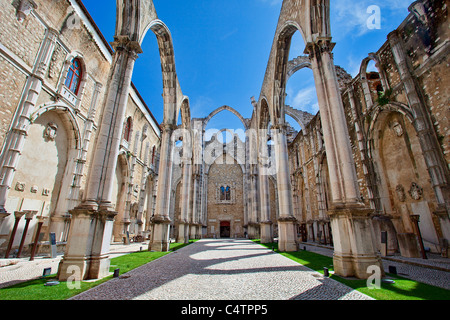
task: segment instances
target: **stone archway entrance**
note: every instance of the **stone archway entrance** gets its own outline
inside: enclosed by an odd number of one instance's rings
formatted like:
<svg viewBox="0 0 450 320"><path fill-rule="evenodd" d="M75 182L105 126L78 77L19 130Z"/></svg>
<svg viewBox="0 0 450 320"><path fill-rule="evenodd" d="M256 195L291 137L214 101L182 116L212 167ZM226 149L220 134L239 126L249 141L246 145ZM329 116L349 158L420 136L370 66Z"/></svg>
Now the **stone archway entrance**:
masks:
<svg viewBox="0 0 450 320"><path fill-rule="evenodd" d="M220 238L230 238L231 232L231 222L229 221L221 221L220 224Z"/></svg>

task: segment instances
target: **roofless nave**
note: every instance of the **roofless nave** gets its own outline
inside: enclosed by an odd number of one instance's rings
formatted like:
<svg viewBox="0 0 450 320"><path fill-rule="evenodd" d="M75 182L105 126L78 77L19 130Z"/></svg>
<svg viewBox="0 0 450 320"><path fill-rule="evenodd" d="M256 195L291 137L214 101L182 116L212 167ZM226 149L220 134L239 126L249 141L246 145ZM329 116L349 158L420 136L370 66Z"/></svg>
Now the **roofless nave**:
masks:
<svg viewBox="0 0 450 320"><path fill-rule="evenodd" d="M389 35L386 44L362 62L361 73L354 79L333 63L333 43L330 31L329 0L284 0L259 98L252 101L253 111L251 119L244 119L237 110L227 106L218 109L205 119L191 119L188 98L177 78L173 41L169 29L158 16L151 0L118 1L116 35L111 49L96 27L80 0L54 2L23 0L12 3L0 0L2 25L0 73L9 75L1 83L0 103L8 112L3 113L0 198L1 213L0 246L7 256L16 248L24 254L33 254L36 243L43 253L50 234L55 234L59 247L65 252L59 271L59 280L66 280L77 269L83 279L99 279L109 273L109 248L111 241L120 241L128 233L150 238L150 250L168 251L170 237L182 242L201 237L248 237L270 242L277 236L281 251L297 251L299 241L311 241L334 245L334 268L337 275L368 278L368 266L381 266L380 256L396 252L406 256L417 257L423 254L423 244L435 252L446 252L450 232L448 216L448 117L448 95L434 92L448 83L448 50L447 9L443 1L422 0L414 2L404 23ZM135 60L142 54L141 43L151 32L156 36L161 59L165 121L159 126L131 81ZM291 75L303 67L310 68L314 76L320 112L313 116L285 105L286 85ZM244 142L231 131L232 140L224 144L218 132L212 139L205 139L204 130L210 120L224 110L230 111L241 120L246 131ZM305 50L299 58L289 62L291 38L297 30L304 40ZM286 120L287 114L299 122L303 130L295 135ZM370 60L376 61L378 72L366 72ZM69 23L76 17L83 23L75 26ZM384 244L380 234L388 234L388 243Z"/></svg>

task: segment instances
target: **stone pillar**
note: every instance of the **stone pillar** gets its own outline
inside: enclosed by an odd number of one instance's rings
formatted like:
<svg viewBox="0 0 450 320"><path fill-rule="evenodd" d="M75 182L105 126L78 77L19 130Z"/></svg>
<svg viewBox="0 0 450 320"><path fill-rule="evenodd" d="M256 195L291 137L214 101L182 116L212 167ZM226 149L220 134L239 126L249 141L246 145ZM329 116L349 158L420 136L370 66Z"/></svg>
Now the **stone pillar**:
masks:
<svg viewBox="0 0 450 320"><path fill-rule="evenodd" d="M260 228L260 233L261 243L273 243L272 221L270 219L270 199L269 176L269 172L268 168L270 164L269 162L267 142L267 135L265 130L261 130L262 136L260 137L259 170L259 189L260 209L261 213Z"/></svg>
<svg viewBox="0 0 450 320"><path fill-rule="evenodd" d="M23 231L21 242L19 248L18 255L17 253L17 258L20 258L25 242L27 235L29 225L34 216L39 212L35 211L24 211L26 216L25 217L26 223L25 227Z"/></svg>
<svg viewBox="0 0 450 320"><path fill-rule="evenodd" d="M405 90L409 106L415 115L413 124L416 130L426 165L429 173L440 211L447 211L447 216L450 209L450 203L449 172L447 164L443 156L436 133L426 105L420 97L420 91L411 73L401 38L397 31L389 33L388 38L401 80Z"/></svg>
<svg viewBox="0 0 450 320"><path fill-rule="evenodd" d="M52 29L48 29L46 35L40 48L36 62L33 69L33 73L29 76L23 94L24 98L22 103L18 107L12 125L10 132L5 140L4 152L1 157L0 180L0 212L6 212L5 206L7 199L8 192L11 186L16 168L23 148L30 124L30 116L35 111L38 98L42 89L42 83L46 73L53 54L58 36L58 31Z"/></svg>
<svg viewBox="0 0 450 320"><path fill-rule="evenodd" d="M181 194L181 219L179 225L177 243L189 243L189 239L190 233L189 234L190 218L189 216L190 208L192 172L191 159L187 158L183 158L183 178Z"/></svg>
<svg viewBox="0 0 450 320"><path fill-rule="evenodd" d="M334 247L334 268L337 275L346 277L353 276L364 279L370 276L367 272L368 266L378 266L383 274L381 259L376 248L371 217L374 209L367 209L360 201L359 189L343 104L340 94L332 53L334 45L329 38L318 38L315 43L308 43L306 51L310 56L318 97L329 172L331 195L331 208L328 213L331 219Z"/></svg>
<svg viewBox="0 0 450 320"><path fill-rule="evenodd" d="M172 132L176 129L176 125L168 124L163 124L161 127L162 132L161 145L160 159L157 190L157 195L155 209L155 214L152 220L152 238L149 244L149 250L154 251L165 252L169 251L169 247L170 225L171 221L169 217L171 185L172 175L172 169L173 165L172 160L172 154L173 150L172 141Z"/></svg>
<svg viewBox="0 0 450 320"><path fill-rule="evenodd" d="M39 243L39 239L42 227L47 217L40 216L38 217L37 218L38 222L37 224L37 228L34 241L32 248L30 259L29 261L34 261L35 256L37 251L37 248Z"/></svg>
<svg viewBox="0 0 450 320"><path fill-rule="evenodd" d="M279 251L298 251L298 245L295 227L297 221L294 214L292 191L289 169L289 163L286 132L287 134L287 127L285 123L272 127L272 131L275 142L276 167L279 208L279 217L278 221L279 237Z"/></svg>
<svg viewBox="0 0 450 320"><path fill-rule="evenodd" d="M25 213L26 212L15 212L15 222L12 230L10 235L10 239L8 245L5 256L5 259L8 259L13 245L14 243L15 238L19 222Z"/></svg>
<svg viewBox="0 0 450 320"><path fill-rule="evenodd" d="M259 190L260 196L261 219L260 222L260 235L261 243L273 243L272 222L270 219L270 214L269 183L269 179L267 175L260 172L259 178L260 186Z"/></svg>
<svg viewBox="0 0 450 320"><path fill-rule="evenodd" d="M105 103L89 177L84 200L81 205L71 211L72 217L72 222L65 254L61 262L58 274L60 281L64 281L73 275L72 266L79 267L79 279L98 279L108 275L110 262L108 254L112 235L113 219L117 214L112 207L112 201L113 183L123 131L123 127L134 65L139 53L142 52L138 43L130 40L127 36L116 36L113 45L115 52L113 59Z"/></svg>
<svg viewBox="0 0 450 320"><path fill-rule="evenodd" d="M258 174L254 171L250 173L250 198L251 202L250 209L247 226L248 230L248 235L249 239L256 239L258 236L258 230L259 226L258 221L258 213L259 209L258 202ZM254 168L250 170L255 170Z"/></svg>
<svg viewBox="0 0 450 320"><path fill-rule="evenodd" d="M193 195L192 204L192 216L191 235L191 239L200 239L201 235L201 231L198 202L198 196L199 182L200 176L197 172L198 168L196 164L195 166L195 171L197 171L193 173L193 181L194 185L192 195Z"/></svg>

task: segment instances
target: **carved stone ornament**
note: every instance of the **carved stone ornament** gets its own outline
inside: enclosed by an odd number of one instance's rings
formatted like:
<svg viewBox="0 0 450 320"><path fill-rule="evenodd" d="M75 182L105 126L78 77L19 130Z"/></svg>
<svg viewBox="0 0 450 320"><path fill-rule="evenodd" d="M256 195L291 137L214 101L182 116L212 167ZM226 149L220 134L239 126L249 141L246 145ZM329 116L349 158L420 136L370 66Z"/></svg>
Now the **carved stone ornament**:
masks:
<svg viewBox="0 0 450 320"><path fill-rule="evenodd" d="M19 22L23 22L28 15L34 10L37 9L37 6L35 2L31 0L20 0L17 10L17 11L16 15Z"/></svg>
<svg viewBox="0 0 450 320"><path fill-rule="evenodd" d="M420 200L423 194L423 190L420 186L413 182L409 191L410 196L415 200Z"/></svg>
<svg viewBox="0 0 450 320"><path fill-rule="evenodd" d="M403 186L404 185L399 184L396 188L397 197L400 202L405 202L406 200L406 195L405 190Z"/></svg>
<svg viewBox="0 0 450 320"><path fill-rule="evenodd" d="M391 124L391 128L398 137L404 136L403 135L404 131L403 132L403 128L401 124L395 121Z"/></svg>
<svg viewBox="0 0 450 320"><path fill-rule="evenodd" d="M25 191L25 188L26 184L22 182L17 182L15 188L16 191L23 192Z"/></svg>
<svg viewBox="0 0 450 320"><path fill-rule="evenodd" d="M55 141L57 134L58 127L55 123L51 122L52 123L48 123L43 135L46 141Z"/></svg>

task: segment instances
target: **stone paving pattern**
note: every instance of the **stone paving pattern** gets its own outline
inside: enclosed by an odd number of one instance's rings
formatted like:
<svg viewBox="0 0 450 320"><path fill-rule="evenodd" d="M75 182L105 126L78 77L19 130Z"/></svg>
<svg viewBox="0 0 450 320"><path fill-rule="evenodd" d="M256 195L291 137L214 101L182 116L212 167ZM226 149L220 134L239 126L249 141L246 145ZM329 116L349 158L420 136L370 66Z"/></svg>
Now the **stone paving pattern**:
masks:
<svg viewBox="0 0 450 320"><path fill-rule="evenodd" d="M331 279L325 278L320 274L248 240L215 240L210 239L197 242L130 272L120 279L113 279L72 299L77 300L132 300L174 300L285 300L289 299L308 300L348 300L371 299ZM387 257L395 261L383 259L385 271L390 266L397 266L398 275L450 290L450 275L449 260L435 255L430 255L428 260L397 257ZM0 289L21 282L41 277L44 268L51 267L54 274L57 270L61 256L54 259L39 256L31 263L27 258L17 259L0 259ZM113 257L138 251L142 248L146 248L146 244L137 243L127 246L116 244L111 246L111 256ZM332 257L333 253L332 247L328 247L302 243L299 248Z"/></svg>
<svg viewBox="0 0 450 320"><path fill-rule="evenodd" d="M372 300L371 298L356 291L338 282L328 278L289 259L248 240L202 240L132 271L128 273L125 279L116 278L81 294L73 298L73 300Z"/></svg>

